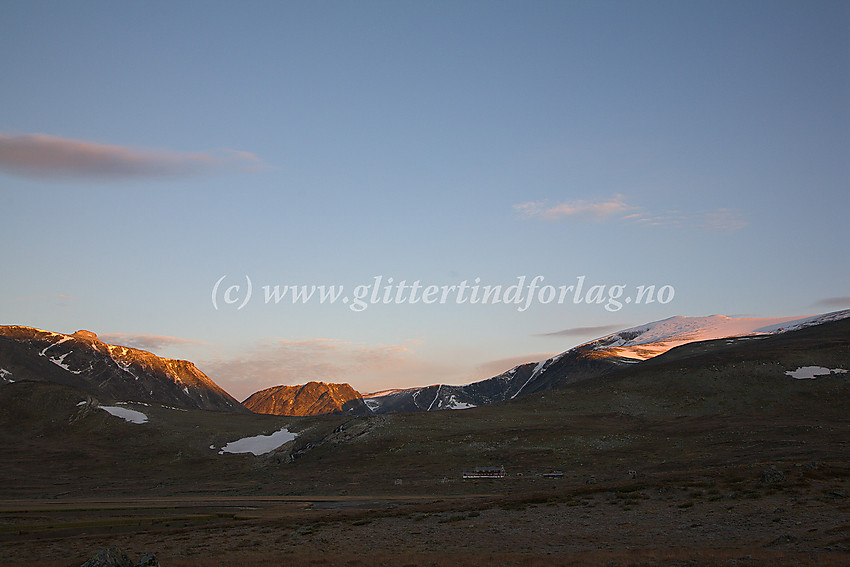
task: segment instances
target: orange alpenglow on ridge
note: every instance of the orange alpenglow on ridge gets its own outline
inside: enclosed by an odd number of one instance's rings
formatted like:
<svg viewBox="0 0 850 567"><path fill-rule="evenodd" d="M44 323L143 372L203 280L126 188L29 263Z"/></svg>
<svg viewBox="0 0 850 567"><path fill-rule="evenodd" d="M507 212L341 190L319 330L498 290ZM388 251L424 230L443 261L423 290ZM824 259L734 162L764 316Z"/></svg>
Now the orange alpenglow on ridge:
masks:
<svg viewBox="0 0 850 567"><path fill-rule="evenodd" d="M290 416L309 416L345 412L356 407L363 405L361 394L355 390L347 383L339 384L312 381L303 385L271 387L257 392L248 397L243 403L245 407L256 413Z"/></svg>

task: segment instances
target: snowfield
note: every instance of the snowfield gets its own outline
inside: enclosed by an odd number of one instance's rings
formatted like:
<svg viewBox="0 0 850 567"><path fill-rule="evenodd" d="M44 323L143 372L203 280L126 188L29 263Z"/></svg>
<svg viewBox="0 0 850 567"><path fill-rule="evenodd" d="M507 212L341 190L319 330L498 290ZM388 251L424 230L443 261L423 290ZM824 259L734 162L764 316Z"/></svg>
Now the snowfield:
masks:
<svg viewBox="0 0 850 567"><path fill-rule="evenodd" d="M374 398L383 397L407 391L410 389L389 389L381 391L365 394L364 393L363 398Z"/></svg>
<svg viewBox="0 0 850 567"><path fill-rule="evenodd" d="M297 437L297 433L291 433L285 427L280 430L269 435L261 435L240 439L229 443L220 449L219 454L228 453L251 453L257 456L270 452L274 450Z"/></svg>
<svg viewBox="0 0 850 567"><path fill-rule="evenodd" d="M805 366L792 371L790 370L785 372L785 374L791 376L796 379L814 379L820 376L824 376L832 374L848 373L848 370L839 368L832 369L816 366Z"/></svg>
<svg viewBox="0 0 850 567"><path fill-rule="evenodd" d="M76 374L80 374L82 372L78 370L72 370L64 361L67 356L73 353L73 351L69 351L57 357L49 357L49 360L58 366L69 372Z"/></svg>
<svg viewBox="0 0 850 567"><path fill-rule="evenodd" d="M676 316L666 319L623 330L579 346L590 346L595 350L605 350L616 356L644 360L658 355L677 346L696 341L710 340L747 335L766 335L800 329L816 324L837 320L850 317L850 309L826 314L802 317L758 318L737 318L715 315L704 317L694 317Z"/></svg>
<svg viewBox="0 0 850 567"><path fill-rule="evenodd" d="M147 415L141 412L122 407L112 406L97 406L102 410L106 411L112 415L123 419L129 422L137 424L141 424L148 421Z"/></svg>
<svg viewBox="0 0 850 567"><path fill-rule="evenodd" d="M478 406L464 402L461 402L456 399L455 395L450 395L446 403L445 409L454 410L460 410L474 408Z"/></svg>

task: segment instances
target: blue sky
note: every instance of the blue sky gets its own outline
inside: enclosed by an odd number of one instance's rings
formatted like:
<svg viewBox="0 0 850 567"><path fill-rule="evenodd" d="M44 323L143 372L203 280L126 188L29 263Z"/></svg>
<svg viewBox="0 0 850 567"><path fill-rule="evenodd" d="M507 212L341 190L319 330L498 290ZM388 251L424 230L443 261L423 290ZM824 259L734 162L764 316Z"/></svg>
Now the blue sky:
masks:
<svg viewBox="0 0 850 567"><path fill-rule="evenodd" d="M0 321L69 333L84 327L117 342L191 360L240 400L258 388L313 380L344 381L365 392L388 387L470 382L625 327L678 314L780 316L825 312L850 306L848 195L850 132L850 5L844 2L6 2L0 4L0 219L4 236L0 242ZM509 285L541 275L547 285L624 285L626 297L639 285L673 286L676 295L667 303L629 304L613 312L598 304L533 304L523 312L507 304L379 304L357 313L346 304L263 304L262 285L342 285L348 292L378 276L428 285ZM243 309L211 303L213 285L225 275L224 288L252 281L255 296Z"/></svg>

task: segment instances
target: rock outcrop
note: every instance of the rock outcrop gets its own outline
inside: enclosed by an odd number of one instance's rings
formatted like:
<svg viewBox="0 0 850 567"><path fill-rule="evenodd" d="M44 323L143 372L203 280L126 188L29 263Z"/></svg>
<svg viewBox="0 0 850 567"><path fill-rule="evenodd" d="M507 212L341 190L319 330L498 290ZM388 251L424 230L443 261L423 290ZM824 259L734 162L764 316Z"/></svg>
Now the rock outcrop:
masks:
<svg viewBox="0 0 850 567"><path fill-rule="evenodd" d="M256 413L290 416L306 416L339 413L358 415L367 415L369 411L362 400L362 396L347 383L339 384L311 381L304 385L288 386L278 386L262 390L253 394L242 403L245 407Z"/></svg>
<svg viewBox="0 0 850 567"><path fill-rule="evenodd" d="M181 408L245 412L245 408L189 361L162 358L143 350L103 343L92 331L79 331L69 335L20 326L0 326L0 377L4 381L32 381L57 383L78 388L99 398L163 404Z"/></svg>

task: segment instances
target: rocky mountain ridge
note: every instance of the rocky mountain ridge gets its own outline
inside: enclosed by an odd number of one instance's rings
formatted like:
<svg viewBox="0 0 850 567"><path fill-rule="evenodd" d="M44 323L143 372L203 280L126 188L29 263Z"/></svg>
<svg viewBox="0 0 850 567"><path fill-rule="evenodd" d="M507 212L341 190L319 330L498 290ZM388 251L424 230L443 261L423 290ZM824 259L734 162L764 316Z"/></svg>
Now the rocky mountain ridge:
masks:
<svg viewBox="0 0 850 567"><path fill-rule="evenodd" d="M436 384L422 387L387 391L364 396L347 384L316 382L295 386L277 386L254 393L241 404L189 362L162 358L142 350L104 343L91 331L82 331L69 335L20 326L0 326L0 383L24 380L53 382L79 388L94 395L114 400L152 402L186 408L265 413L279 415L303 416L336 413L362 415L475 408L601 376L655 357L675 347L700 341L726 338L737 340L783 333L850 317L850 309L807 317L757 318L735 318L716 315L705 317L673 317L623 330L577 346L546 360L522 364L491 378L464 385Z"/></svg>
<svg viewBox="0 0 850 567"><path fill-rule="evenodd" d="M771 318L738 318L715 315L704 317L677 316L616 332L575 347L546 360L519 365L490 379L460 386L434 385L365 397L364 402L374 414L472 408L562 386L591 378L602 376L631 364L636 364L664 353L675 347L694 342L724 338L772 335L805 328L850 317L850 309L812 316Z"/></svg>
<svg viewBox="0 0 850 567"><path fill-rule="evenodd" d="M25 381L52 382L74 387L104 399L166 404L180 408L243 412L248 410L189 361L163 358L143 350L104 343L92 332L82 330L70 335L21 326L0 326L0 379L6 382Z"/></svg>
<svg viewBox="0 0 850 567"><path fill-rule="evenodd" d="M284 385L272 387L256 392L243 401L243 405L255 413L259 413L290 416L307 416L337 413L343 413L353 415L366 415L370 412L363 402L361 394L355 390L347 383L340 384L312 381L302 385L290 386Z"/></svg>

